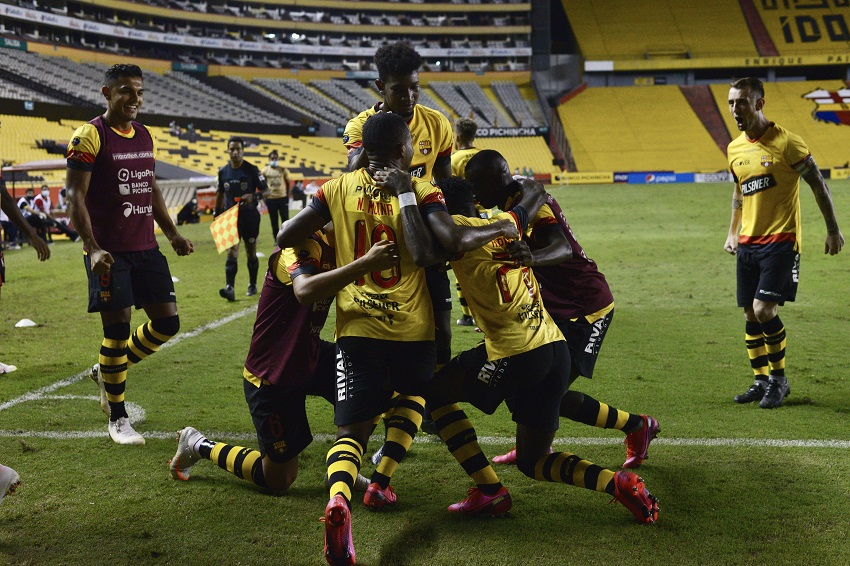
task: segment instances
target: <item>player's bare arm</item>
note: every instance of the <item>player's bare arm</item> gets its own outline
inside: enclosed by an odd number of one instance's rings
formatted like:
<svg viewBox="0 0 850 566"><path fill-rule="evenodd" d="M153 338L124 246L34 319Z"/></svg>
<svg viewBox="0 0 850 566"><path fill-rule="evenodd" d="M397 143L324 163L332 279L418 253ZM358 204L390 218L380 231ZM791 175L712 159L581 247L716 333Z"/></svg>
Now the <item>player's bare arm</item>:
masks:
<svg viewBox="0 0 850 566"><path fill-rule="evenodd" d="M161 190L155 180L152 182L152 202L154 219L178 256L183 256L191 254L194 250L194 246L192 242L179 234L168 211L163 198Z"/></svg>
<svg viewBox="0 0 850 566"><path fill-rule="evenodd" d="M539 249L532 251L524 239L510 242L507 247L508 254L520 265L530 267L537 266L556 265L572 258L573 251L560 226L553 225L535 229L535 240L542 245Z"/></svg>
<svg viewBox="0 0 850 566"><path fill-rule="evenodd" d="M449 155L436 158L433 168L433 179L436 181L440 179L452 177L451 160L451 156Z"/></svg>
<svg viewBox="0 0 850 566"><path fill-rule="evenodd" d="M89 214L85 204L85 199L89 186L91 178L90 172L66 168L66 185L68 200L68 212L75 229L78 233L90 258L92 272L98 274L108 273L114 261L110 253L102 249L94 238Z"/></svg>
<svg viewBox="0 0 850 566"><path fill-rule="evenodd" d="M0 180L0 207L8 216L11 221L26 235L29 242L35 250L40 261L44 261L50 258L50 248L37 234L33 228L26 220L21 213L20 209L16 205L14 200L8 192L4 184Z"/></svg>
<svg viewBox="0 0 850 566"><path fill-rule="evenodd" d="M372 245L367 253L353 262L330 271L314 274L302 274L297 276L292 280L293 290L297 300L301 304L310 304L334 295L339 291L359 278L372 272L388 270L397 265L400 258L397 244L388 240L382 240Z"/></svg>
<svg viewBox="0 0 850 566"><path fill-rule="evenodd" d="M319 230L329 222L331 218L325 218L319 213L313 209L308 207L303 209L293 218L284 222L277 236L277 245L281 248L294 247L307 238L313 233Z"/></svg>
<svg viewBox="0 0 850 566"><path fill-rule="evenodd" d="M827 234L824 251L826 254L834 255L840 252L845 242L843 235L839 228L830 191L819 169L812 158L809 172L803 178L811 188L826 224Z"/></svg>
<svg viewBox="0 0 850 566"><path fill-rule="evenodd" d="M735 183L733 191L732 200L731 215L730 226L726 241L724 245L724 250L731 254L736 254L738 246L738 234L740 229L742 213L743 199L741 188L738 183Z"/></svg>

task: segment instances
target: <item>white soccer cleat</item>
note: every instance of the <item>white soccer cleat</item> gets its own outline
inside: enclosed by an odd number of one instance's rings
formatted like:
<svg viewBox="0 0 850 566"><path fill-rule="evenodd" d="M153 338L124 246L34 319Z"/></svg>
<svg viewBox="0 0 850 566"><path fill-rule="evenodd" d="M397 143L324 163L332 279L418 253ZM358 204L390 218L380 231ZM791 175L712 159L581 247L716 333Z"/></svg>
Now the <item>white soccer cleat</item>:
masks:
<svg viewBox="0 0 850 566"><path fill-rule="evenodd" d="M0 504L7 495L13 495L21 484L20 476L16 471L8 467L0 465Z"/></svg>
<svg viewBox="0 0 850 566"><path fill-rule="evenodd" d="M10 373L17 370L17 367L13 365L7 364L0 362L0 375Z"/></svg>
<svg viewBox="0 0 850 566"><path fill-rule="evenodd" d="M98 363L93 365L90 371L90 378L98 385L100 396L100 405L103 412L108 415L110 414L110 410L109 406L103 377L100 371L100 364Z"/></svg>
<svg viewBox="0 0 850 566"><path fill-rule="evenodd" d="M122 417L115 421L109 421L108 429L110 436L115 443L123 445L145 445L145 439L133 429L127 417Z"/></svg>
<svg viewBox="0 0 850 566"><path fill-rule="evenodd" d="M176 454L169 462L170 474L173 479L178 480L188 481L191 468L202 459L193 449L196 444L205 437L198 431L192 427L186 427L178 431L177 440L178 446Z"/></svg>

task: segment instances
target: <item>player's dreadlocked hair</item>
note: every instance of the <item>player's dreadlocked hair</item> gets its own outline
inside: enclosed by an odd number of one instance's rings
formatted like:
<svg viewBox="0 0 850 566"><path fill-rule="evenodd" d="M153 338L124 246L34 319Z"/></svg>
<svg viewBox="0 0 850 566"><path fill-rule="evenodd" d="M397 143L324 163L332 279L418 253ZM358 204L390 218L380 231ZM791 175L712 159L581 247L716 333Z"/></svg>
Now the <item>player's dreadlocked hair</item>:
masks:
<svg viewBox="0 0 850 566"><path fill-rule="evenodd" d="M478 127L476 123L471 118L460 118L456 123L455 129L460 140L467 143L474 141Z"/></svg>
<svg viewBox="0 0 850 566"><path fill-rule="evenodd" d="M378 71L379 79L385 82L389 76L404 76L418 71L422 64L422 58L409 42L398 42L380 47L376 52L374 57L374 61Z"/></svg>
<svg viewBox="0 0 850 566"><path fill-rule="evenodd" d="M762 81L755 77L746 77L740 79L734 80L731 84L732 87L740 90L748 88L755 94L757 95L756 98L764 98L764 87Z"/></svg>
<svg viewBox="0 0 850 566"><path fill-rule="evenodd" d="M131 64L116 64L112 66L105 72L104 77L107 84L111 84L120 77L134 77L143 78L142 71L139 66Z"/></svg>
<svg viewBox="0 0 850 566"><path fill-rule="evenodd" d="M406 121L400 116L396 114L382 112L367 118L362 130L362 141L365 151L369 154L384 154L405 141L405 137L410 135Z"/></svg>
<svg viewBox="0 0 850 566"><path fill-rule="evenodd" d="M466 215L470 207L474 207L474 198L471 184L467 181L458 177L440 178L436 183L442 191L449 214L454 215Z"/></svg>

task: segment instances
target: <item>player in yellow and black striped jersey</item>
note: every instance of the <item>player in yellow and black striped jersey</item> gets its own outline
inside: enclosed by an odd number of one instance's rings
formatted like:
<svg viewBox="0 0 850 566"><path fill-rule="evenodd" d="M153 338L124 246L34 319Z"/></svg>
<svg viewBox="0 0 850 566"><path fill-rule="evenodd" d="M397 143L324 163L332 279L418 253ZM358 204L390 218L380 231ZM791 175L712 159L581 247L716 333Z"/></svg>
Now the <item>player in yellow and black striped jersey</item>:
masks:
<svg viewBox="0 0 850 566"><path fill-rule="evenodd" d="M329 182L321 188L309 206L284 225L277 240L280 247L291 245L333 219L337 242L337 263L341 266L364 253L377 242L388 239L398 243L401 259L395 267L358 279L337 294L337 397L334 420L338 427L337 439L328 453L327 462L331 488L325 523L326 553L335 560L345 560L353 550L349 508L351 489L372 429L374 415L382 411L394 390L410 403L395 405L387 421L412 439L421 422L424 400L422 396L436 363L433 318L420 265L433 261L429 232L424 226L422 216L440 243L450 253L472 250L497 237L518 233L509 223L497 223L477 229L464 229L454 224L446 211L441 191L430 183L413 179L407 173L414 151L411 135L404 119L393 113L379 113L369 119L363 129L363 143L370 165ZM374 477L367 493L391 504L396 499L385 478L383 485ZM384 176L407 184L400 197L385 186Z"/></svg>
<svg viewBox="0 0 850 566"><path fill-rule="evenodd" d="M460 283L470 291L469 300L474 315L485 334L485 344L462 353L436 374L427 394L436 426L450 451L476 484L466 499L449 507L449 511L469 515L500 515L511 509L511 498L484 456L477 442L475 431L457 401L466 401L490 415L509 396L513 419L517 424L517 466L524 474L536 480L567 483L610 494L629 508L640 522L650 523L658 519L657 499L646 490L642 480L630 471L613 472L566 452L548 452L558 426L561 401L569 386L570 370L570 353L565 339L546 309L534 272L513 259L508 249L511 238L497 238L479 249L456 256L450 261ZM522 199L510 211L489 219L478 219L469 183L445 184L447 204L455 222L464 225L481 225L507 217L516 222L519 233L525 233L530 217L534 217L547 195L533 181L524 180ZM541 199L534 199L534 188L542 192Z"/></svg>
<svg viewBox="0 0 850 566"><path fill-rule="evenodd" d="M806 145L801 138L770 121L764 115L764 87L759 79L750 77L733 82L729 92L729 107L741 135L728 145L728 162L734 181L731 222L724 249L737 257L737 299L745 314L747 351L756 380L747 391L733 399L739 403L759 402L762 408L778 408L790 391L785 372L786 331L778 315L778 306L795 299L798 280L801 245L800 228L799 180L802 176L812 190L826 223L827 233L824 251L833 256L843 248L844 239L838 226L829 189Z"/></svg>

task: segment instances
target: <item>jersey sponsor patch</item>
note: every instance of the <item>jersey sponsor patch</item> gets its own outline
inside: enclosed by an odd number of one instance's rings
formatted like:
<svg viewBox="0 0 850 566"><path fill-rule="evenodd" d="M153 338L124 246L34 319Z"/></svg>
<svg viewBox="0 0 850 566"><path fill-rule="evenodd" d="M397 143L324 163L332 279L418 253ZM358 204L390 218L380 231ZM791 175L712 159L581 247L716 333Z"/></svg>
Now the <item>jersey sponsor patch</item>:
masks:
<svg viewBox="0 0 850 566"><path fill-rule="evenodd" d="M742 183L741 189L744 196L750 195L758 192L764 190L777 186L777 182L772 174L768 174L751 178Z"/></svg>
<svg viewBox="0 0 850 566"><path fill-rule="evenodd" d="M409 173L411 177L422 178L425 176L426 170L426 164L420 164L420 165L413 167L409 169Z"/></svg>

